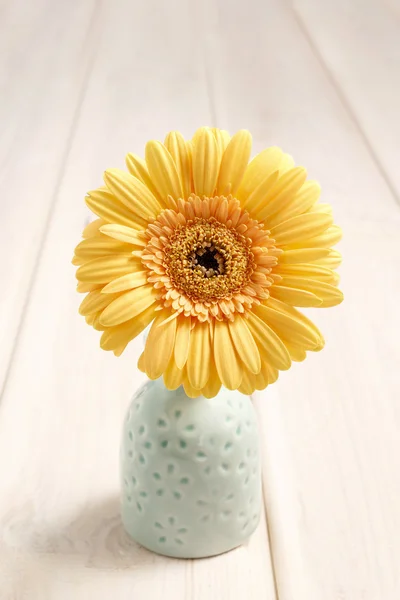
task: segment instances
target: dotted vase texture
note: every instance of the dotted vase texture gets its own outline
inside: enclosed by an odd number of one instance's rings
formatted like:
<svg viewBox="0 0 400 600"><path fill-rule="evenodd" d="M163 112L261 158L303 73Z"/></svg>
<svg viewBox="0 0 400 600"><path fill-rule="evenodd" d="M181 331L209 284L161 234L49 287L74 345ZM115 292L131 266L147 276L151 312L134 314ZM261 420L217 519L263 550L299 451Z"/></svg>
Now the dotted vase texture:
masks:
<svg viewBox="0 0 400 600"><path fill-rule="evenodd" d="M249 397L224 389L213 399L199 398L191 399L185 393L182 387L175 391L168 391L160 380L147 382L134 396L124 422L121 451L122 501L122 519L126 530L135 541L154 552L174 557L195 558L216 555L234 548L246 541L258 524L261 511L261 484L259 440L256 415Z"/></svg>

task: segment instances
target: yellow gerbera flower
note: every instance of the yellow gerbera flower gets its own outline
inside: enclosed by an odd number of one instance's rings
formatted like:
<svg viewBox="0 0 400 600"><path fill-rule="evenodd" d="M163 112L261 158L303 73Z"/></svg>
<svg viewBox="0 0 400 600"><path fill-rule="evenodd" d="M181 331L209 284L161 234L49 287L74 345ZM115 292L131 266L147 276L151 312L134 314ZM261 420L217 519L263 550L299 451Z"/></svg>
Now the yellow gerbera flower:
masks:
<svg viewBox="0 0 400 600"><path fill-rule="evenodd" d="M314 181L307 181L306 169L295 166L291 157L275 147L264 150L250 162L251 134L243 129L230 138L227 132L203 127L187 143L179 132L170 132L163 143L151 141L146 145L145 160L128 153L126 160L129 173L116 169L106 170L104 177L106 186L89 193L86 201L89 208L100 217L85 228L82 241L76 248L73 263L77 266L78 292L88 292L80 307L80 312L95 329L102 331L101 347L119 356L130 341L153 321L138 367L153 380L163 375L166 388L175 389L182 384L190 397L216 395L222 385L249 394L277 380L279 370L288 370L292 361L303 361L307 350L318 351L324 346L323 337L314 324L293 307L330 307L342 302L342 293L337 289L338 277L334 270L340 263L340 254L331 248L341 237L341 229L334 225L330 205L318 203L321 187Z"/></svg>

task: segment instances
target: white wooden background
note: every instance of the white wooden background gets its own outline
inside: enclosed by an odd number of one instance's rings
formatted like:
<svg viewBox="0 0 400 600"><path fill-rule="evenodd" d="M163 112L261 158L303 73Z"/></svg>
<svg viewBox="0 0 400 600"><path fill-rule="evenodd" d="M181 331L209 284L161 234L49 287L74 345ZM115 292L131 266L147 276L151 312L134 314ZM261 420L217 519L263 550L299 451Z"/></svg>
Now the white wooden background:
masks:
<svg viewBox="0 0 400 600"><path fill-rule="evenodd" d="M17 0L15 0L0 0L0 282L0 303L0 600L172 599L209 600L398 600L400 596L400 278L400 0ZM98 336L79 316L71 253L89 216L82 196L100 183L104 168L122 165L126 151L140 152L148 138L162 138L169 129L178 129L188 136L202 124L253 131L255 152L268 145L279 144L322 183L325 200L333 203L337 220L344 227L342 282L346 302L338 308L313 314L328 340L326 349L282 375L279 382L256 398L263 438L265 516L248 545L220 557L195 561L168 560L141 549L123 533L118 512L118 446L122 417L133 391L143 379L135 367L140 341L119 359L98 350Z"/></svg>

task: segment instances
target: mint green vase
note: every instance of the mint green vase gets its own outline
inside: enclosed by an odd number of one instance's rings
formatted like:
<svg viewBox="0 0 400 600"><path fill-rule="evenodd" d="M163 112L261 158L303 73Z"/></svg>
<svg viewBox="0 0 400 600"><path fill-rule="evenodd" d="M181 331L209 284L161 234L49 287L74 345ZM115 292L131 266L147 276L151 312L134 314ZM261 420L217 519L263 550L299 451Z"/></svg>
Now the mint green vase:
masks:
<svg viewBox="0 0 400 600"><path fill-rule="evenodd" d="M183 558L196 558L216 555L235 548L247 540L258 524L261 510L261 485L259 439L255 412L250 398L239 393L222 389L214 399L189 399L182 387L174 391L168 391L160 380L147 382L134 396L124 422L121 450L122 500L122 519L126 530L134 540L146 548L160 554Z"/></svg>

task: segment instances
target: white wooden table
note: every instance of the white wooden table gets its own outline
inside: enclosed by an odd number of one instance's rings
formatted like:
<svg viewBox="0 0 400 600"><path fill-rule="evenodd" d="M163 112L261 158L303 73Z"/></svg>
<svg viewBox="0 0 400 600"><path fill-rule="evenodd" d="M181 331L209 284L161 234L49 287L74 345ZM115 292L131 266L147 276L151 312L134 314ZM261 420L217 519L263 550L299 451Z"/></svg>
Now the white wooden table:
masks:
<svg viewBox="0 0 400 600"><path fill-rule="evenodd" d="M400 5L398 0L209 0L189 0L0 0L0 249L0 334L0 600L172 599L209 600L398 600L400 596L400 277ZM120 360L98 350L98 336L79 316L71 254L89 214L82 200L86 191L99 185L104 168L122 165L126 151L140 152L148 138L163 138L168 129L179 129L187 136L204 123L229 129L248 128L254 133L254 152L274 143L281 146L322 183L325 199L334 205L337 221L344 226L342 282L346 303L335 309L312 314L328 339L326 349L282 375L280 381L255 399L263 433L265 517L247 546L211 560L181 561L152 555L128 539L122 529L118 511L118 446L122 417L133 390L143 381L135 366L140 349L140 340Z"/></svg>

